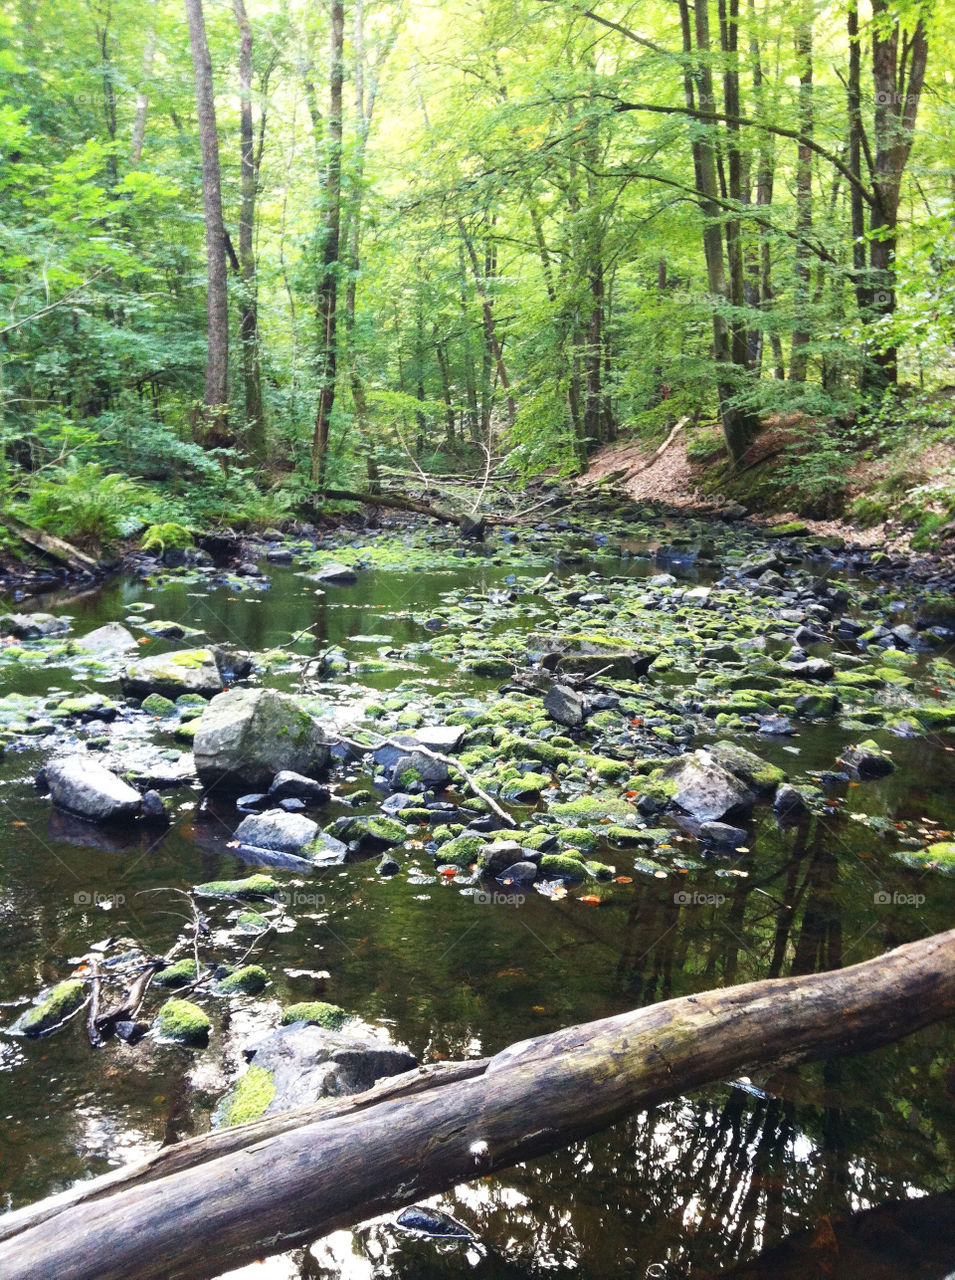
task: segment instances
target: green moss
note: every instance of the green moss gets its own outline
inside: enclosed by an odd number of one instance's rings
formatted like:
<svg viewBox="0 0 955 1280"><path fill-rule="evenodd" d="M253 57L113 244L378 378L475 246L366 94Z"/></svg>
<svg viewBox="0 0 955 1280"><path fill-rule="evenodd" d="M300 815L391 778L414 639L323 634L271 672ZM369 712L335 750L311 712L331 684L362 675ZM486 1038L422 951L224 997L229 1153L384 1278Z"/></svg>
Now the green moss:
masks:
<svg viewBox="0 0 955 1280"><path fill-rule="evenodd" d="M338 1030L348 1019L349 1015L340 1006L320 1001L297 1003L287 1007L282 1014L282 1025L288 1025L298 1022L317 1024L330 1030Z"/></svg>
<svg viewBox="0 0 955 1280"><path fill-rule="evenodd" d="M927 727L933 729L955 726L955 707L944 707L929 705L925 705L914 708L919 721Z"/></svg>
<svg viewBox="0 0 955 1280"><path fill-rule="evenodd" d="M575 827L585 823L595 823L605 819L623 821L634 818L634 812L631 806L625 801L612 797L586 795L568 802L552 805L549 812L552 816Z"/></svg>
<svg viewBox="0 0 955 1280"><path fill-rule="evenodd" d="M271 927L270 921L259 913L254 911L247 911L240 914L236 919L235 926L242 933L262 933Z"/></svg>
<svg viewBox="0 0 955 1280"><path fill-rule="evenodd" d="M264 990L267 983L267 972L259 965L246 965L234 971L216 984L216 990L222 994L231 994L238 993L250 995L255 995Z"/></svg>
<svg viewBox="0 0 955 1280"><path fill-rule="evenodd" d="M596 848L598 841L598 836L595 832L582 828L565 828L560 831L559 836L561 848L569 852L572 848L586 852L591 852Z"/></svg>
<svg viewBox="0 0 955 1280"><path fill-rule="evenodd" d="M195 983L199 975L199 970L194 958L185 958L159 971L153 979L153 984L161 988L177 988Z"/></svg>
<svg viewBox="0 0 955 1280"><path fill-rule="evenodd" d="M152 693L145 698L141 704L142 710L151 715L166 718L175 715L177 710L176 703L160 694Z"/></svg>
<svg viewBox="0 0 955 1280"><path fill-rule="evenodd" d="M255 898L267 897L276 892L279 883L271 877L260 872L244 879L212 881L195 886L193 892L200 897L222 897Z"/></svg>
<svg viewBox="0 0 955 1280"><path fill-rule="evenodd" d="M595 874L590 870L590 864L585 863L581 857L574 856L573 851L569 850L560 854L542 854L540 865L540 872L543 878L561 878L571 880L583 880Z"/></svg>
<svg viewBox="0 0 955 1280"><path fill-rule="evenodd" d="M586 758L586 766L598 775L603 781L615 781L625 779L629 774L631 765L627 762L615 760L607 757L592 755Z"/></svg>
<svg viewBox="0 0 955 1280"><path fill-rule="evenodd" d="M193 538L191 532L183 525L173 522L167 522L150 526L144 532L141 547L144 552L158 551L161 555L168 549L186 549L193 546Z"/></svg>
<svg viewBox="0 0 955 1280"><path fill-rule="evenodd" d="M936 870L948 874L955 874L955 841L935 843L922 850L909 850L896 855L901 860L912 866Z"/></svg>
<svg viewBox="0 0 955 1280"><path fill-rule="evenodd" d="M191 1046L203 1047L207 1044L212 1025L210 1020L203 1010L191 1002L179 999L170 999L159 1010L153 1024L153 1028L160 1039Z"/></svg>
<svg viewBox="0 0 955 1280"><path fill-rule="evenodd" d="M253 1064L239 1080L220 1112L223 1123L228 1126L238 1125L256 1120L262 1116L274 1098L276 1092L272 1073Z"/></svg>
<svg viewBox="0 0 955 1280"><path fill-rule="evenodd" d="M477 862L480 850L485 842L485 837L478 835L461 835L442 845L435 856L438 862L443 865L451 865L466 868Z"/></svg>
<svg viewBox="0 0 955 1280"><path fill-rule="evenodd" d="M20 1017L15 1025L15 1029L28 1036L39 1036L51 1030L80 1008L86 998L86 986L81 980L66 980L56 985L43 1000Z"/></svg>
<svg viewBox="0 0 955 1280"><path fill-rule="evenodd" d="M179 724L174 731L174 737L179 740L186 742L193 742L200 726L200 720L198 717Z"/></svg>
<svg viewBox="0 0 955 1280"><path fill-rule="evenodd" d="M732 743L718 742L708 749L720 764L756 791L768 791L773 790L785 781L787 776L783 770L762 760L754 754Z"/></svg>

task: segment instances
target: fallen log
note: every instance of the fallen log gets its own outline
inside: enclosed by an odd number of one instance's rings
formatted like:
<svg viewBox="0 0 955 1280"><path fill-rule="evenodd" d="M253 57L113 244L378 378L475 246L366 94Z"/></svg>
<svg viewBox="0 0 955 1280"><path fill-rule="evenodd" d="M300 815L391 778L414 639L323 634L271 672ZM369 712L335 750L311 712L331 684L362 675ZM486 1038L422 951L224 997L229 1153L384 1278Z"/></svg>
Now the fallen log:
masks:
<svg viewBox="0 0 955 1280"><path fill-rule="evenodd" d="M47 532L35 529L7 514L0 518L0 524L4 525L22 541L73 572L94 573L98 570L97 562L67 542Z"/></svg>
<svg viewBox="0 0 955 1280"><path fill-rule="evenodd" d="M705 1084L774 1064L789 1064L881 1046L955 1012L955 929L837 972L758 982L681 998L516 1044L486 1062L432 1068L423 1088L414 1089L417 1072L385 1082L369 1094L321 1105L322 1110L294 1113L193 1140L135 1167L0 1218L0 1279L5 1280L157 1280L161 1277L211 1277L532 1157L540 1156L605 1127L626 1115Z"/></svg>

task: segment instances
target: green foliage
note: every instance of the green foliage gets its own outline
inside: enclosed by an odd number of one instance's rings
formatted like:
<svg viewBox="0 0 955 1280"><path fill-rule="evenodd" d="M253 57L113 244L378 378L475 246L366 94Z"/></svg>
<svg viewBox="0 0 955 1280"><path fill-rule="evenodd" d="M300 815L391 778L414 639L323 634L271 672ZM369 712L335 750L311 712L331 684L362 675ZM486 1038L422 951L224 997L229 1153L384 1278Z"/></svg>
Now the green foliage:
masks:
<svg viewBox="0 0 955 1280"><path fill-rule="evenodd" d="M144 533L141 544L143 551L157 550L162 554L168 549L183 549L192 547L194 540L190 531L182 525L173 522L151 525Z"/></svg>
<svg viewBox="0 0 955 1280"><path fill-rule="evenodd" d="M70 458L61 466L54 467L32 478L26 497L16 505L15 511L26 523L41 529L52 530L80 546L97 551L134 531L140 524L130 513L135 504L143 500L145 493L140 483L115 473L105 474L99 464L89 462L81 465L75 458Z"/></svg>

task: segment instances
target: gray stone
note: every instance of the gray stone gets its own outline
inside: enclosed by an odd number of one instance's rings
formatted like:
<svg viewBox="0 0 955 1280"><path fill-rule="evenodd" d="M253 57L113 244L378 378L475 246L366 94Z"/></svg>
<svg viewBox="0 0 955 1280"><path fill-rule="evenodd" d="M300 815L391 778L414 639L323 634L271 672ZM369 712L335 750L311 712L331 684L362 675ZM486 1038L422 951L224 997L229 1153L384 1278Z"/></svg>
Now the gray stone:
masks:
<svg viewBox="0 0 955 1280"><path fill-rule="evenodd" d="M548 690L543 702L544 709L552 720L567 727L575 728L584 724L585 714L585 706L583 698L576 691L565 685L555 684Z"/></svg>
<svg viewBox="0 0 955 1280"><path fill-rule="evenodd" d="M352 585L358 582L357 572L352 568L336 562L329 562L314 572L307 575L311 581L334 585Z"/></svg>
<svg viewBox="0 0 955 1280"><path fill-rule="evenodd" d="M518 841L512 840L504 840L489 843L482 846L478 855L478 866L482 873L492 876L496 876L505 868L519 861L525 860L524 852Z"/></svg>
<svg viewBox="0 0 955 1280"><path fill-rule="evenodd" d="M894 763L878 747L874 742L864 742L855 746L849 746L843 749L840 760L854 776L861 780L872 780L886 776L894 772Z"/></svg>
<svg viewBox="0 0 955 1280"><path fill-rule="evenodd" d="M528 861L522 860L515 863L501 871L497 878L503 882L521 885L531 885L538 879L539 869L535 863Z"/></svg>
<svg viewBox="0 0 955 1280"><path fill-rule="evenodd" d="M74 641L74 647L76 651L100 655L119 654L137 649L137 640L127 628L116 622L111 622L88 633L84 636Z"/></svg>
<svg viewBox="0 0 955 1280"><path fill-rule="evenodd" d="M720 822L712 821L707 821L700 824L699 835L701 839L719 848L735 849L745 845L748 838L747 833L744 829Z"/></svg>
<svg viewBox="0 0 955 1280"><path fill-rule="evenodd" d="M52 615L40 612L31 614L7 614L0 616L0 635L10 635L19 639L30 639L62 634L68 632L70 624L66 621L59 619Z"/></svg>
<svg viewBox="0 0 955 1280"><path fill-rule="evenodd" d="M318 824L301 814L289 813L282 809L272 809L259 814L253 814L246 817L235 831L235 837L246 847L297 855L318 833Z"/></svg>
<svg viewBox="0 0 955 1280"><path fill-rule="evenodd" d="M142 815L144 820L152 825L161 826L169 825L170 816L159 793L154 790L148 790L142 797Z"/></svg>
<svg viewBox="0 0 955 1280"><path fill-rule="evenodd" d="M284 770L277 773L268 789L268 796L272 801L292 798L303 800L312 805L322 805L328 802L330 794L327 788L313 779L291 770Z"/></svg>
<svg viewBox="0 0 955 1280"><path fill-rule="evenodd" d="M306 853L316 867L325 867L343 865L348 859L348 847L343 841L339 840L325 832L320 831L310 843Z"/></svg>
<svg viewBox="0 0 955 1280"><path fill-rule="evenodd" d="M422 726L414 731L414 740L420 745L437 752L454 752L462 745L466 732L466 726L447 725Z"/></svg>
<svg viewBox="0 0 955 1280"><path fill-rule="evenodd" d="M691 755L685 755L665 768L666 776L676 782L677 789L674 799L678 806L700 821L713 821L736 816L744 817L753 809L755 794L707 751L699 750Z"/></svg>
<svg viewBox="0 0 955 1280"><path fill-rule="evenodd" d="M291 696L268 689L236 689L213 698L202 714L193 744L195 763L201 781L205 784L265 788L279 772L289 770L311 776L328 765L329 751L322 728Z"/></svg>
<svg viewBox="0 0 955 1280"><path fill-rule="evenodd" d="M271 1073L275 1094L264 1114L271 1115L316 1102L325 1097L335 1097L359 1093L368 1089L378 1080L414 1069L419 1063L407 1050L371 1036L330 1030L314 1024L295 1023L278 1029L245 1049L245 1056L256 1066Z"/></svg>
<svg viewBox="0 0 955 1280"><path fill-rule="evenodd" d="M784 568L784 562L773 552L756 554L744 560L738 567L738 572L742 577L758 579L768 572L778 572Z"/></svg>
<svg viewBox="0 0 955 1280"><path fill-rule="evenodd" d="M49 760L44 771L54 805L90 822L103 822L135 818L141 810L142 798L139 792L95 760L83 753Z"/></svg>
<svg viewBox="0 0 955 1280"><path fill-rule="evenodd" d="M783 665L788 674L794 677L807 680L828 681L834 677L834 667L832 663L820 658L811 658L804 661L787 661Z"/></svg>
<svg viewBox="0 0 955 1280"><path fill-rule="evenodd" d="M213 695L222 691L223 681L213 651L207 647L153 656L131 664L121 673L120 680L123 692L129 696L142 697L154 692L174 699L184 694Z"/></svg>
<svg viewBox="0 0 955 1280"><path fill-rule="evenodd" d="M396 785L405 786L409 784L409 771L416 775L414 781L418 781L427 789L440 789L446 786L450 778L448 767L443 762L416 750L407 755L400 756L394 764L391 774L392 782Z"/></svg>
<svg viewBox="0 0 955 1280"><path fill-rule="evenodd" d="M773 807L778 817L786 819L797 819L809 813L809 807L801 793L794 787L788 784L783 784L778 790L774 798Z"/></svg>

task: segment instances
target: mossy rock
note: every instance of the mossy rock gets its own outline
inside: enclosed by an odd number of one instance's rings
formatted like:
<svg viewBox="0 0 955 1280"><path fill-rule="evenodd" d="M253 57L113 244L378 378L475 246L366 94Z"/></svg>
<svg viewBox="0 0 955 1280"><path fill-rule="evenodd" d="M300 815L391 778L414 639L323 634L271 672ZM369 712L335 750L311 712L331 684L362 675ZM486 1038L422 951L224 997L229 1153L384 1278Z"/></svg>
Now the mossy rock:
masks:
<svg viewBox="0 0 955 1280"><path fill-rule="evenodd" d="M477 835L460 835L440 846L435 856L439 864L456 866L465 869L477 862L480 851L486 841L484 836Z"/></svg>
<svg viewBox="0 0 955 1280"><path fill-rule="evenodd" d="M574 850L568 850L563 853L542 855L540 865L540 873L543 879L563 879L576 881L592 878L607 879L613 876L613 868L597 861L586 861L574 855Z"/></svg>
<svg viewBox="0 0 955 1280"><path fill-rule="evenodd" d="M177 714L177 706L175 702L157 693L152 693L145 698L141 705L141 709L151 715L162 718L168 718Z"/></svg>
<svg viewBox="0 0 955 1280"><path fill-rule="evenodd" d="M787 776L782 769L764 761L753 753L732 743L720 741L708 749L712 756L726 769L754 790L758 792L766 792L774 790L785 781Z"/></svg>
<svg viewBox="0 0 955 1280"><path fill-rule="evenodd" d="M623 822L634 819L634 810L626 801L613 797L586 795L570 801L553 805L549 809L550 814L561 822L576 827L586 823L597 823L607 819L618 822Z"/></svg>
<svg viewBox="0 0 955 1280"><path fill-rule="evenodd" d="M36 1005L23 1014L14 1025L13 1029L31 1037L40 1036L52 1030L80 1008L86 999L86 985L80 980L71 979L59 983Z"/></svg>
<svg viewBox="0 0 955 1280"><path fill-rule="evenodd" d="M948 874L955 874L955 841L933 843L924 849L909 851L900 856L905 861L911 864L933 869Z"/></svg>
<svg viewBox="0 0 955 1280"><path fill-rule="evenodd" d="M266 972L260 965L246 965L234 971L216 983L216 991L221 994L238 994L255 995L261 993L265 989L268 980Z"/></svg>
<svg viewBox="0 0 955 1280"><path fill-rule="evenodd" d="M923 705L914 709L920 723L931 729L947 728L955 725L955 706L945 707L930 705Z"/></svg>
<svg viewBox="0 0 955 1280"><path fill-rule="evenodd" d="M626 778L629 774L631 766L628 762L616 760L606 757L594 755L586 757L586 764L602 781L618 781Z"/></svg>
<svg viewBox="0 0 955 1280"><path fill-rule="evenodd" d="M253 1064L238 1081L232 1091L222 1103L218 1111L218 1117L221 1124L232 1126L250 1122L260 1118L274 1099L276 1091L272 1072Z"/></svg>
<svg viewBox="0 0 955 1280"><path fill-rule="evenodd" d="M245 911L238 916L235 922L235 928L242 933L258 934L267 931L271 926L271 922L259 913L254 911Z"/></svg>
<svg viewBox="0 0 955 1280"><path fill-rule="evenodd" d="M464 669L474 675L482 678L505 679L513 674L514 664L507 660L490 657L472 659L464 664Z"/></svg>
<svg viewBox="0 0 955 1280"><path fill-rule="evenodd" d="M200 727L200 717L195 717L178 724L174 731L174 737L178 740L186 742L193 742Z"/></svg>
<svg viewBox="0 0 955 1280"><path fill-rule="evenodd" d="M258 873L242 879L205 882L196 886L193 891L196 896L219 898L232 897L250 899L269 897L278 890L278 882L266 874Z"/></svg>
<svg viewBox="0 0 955 1280"><path fill-rule="evenodd" d="M153 985L163 988L169 988L173 989L193 984L197 981L200 972L194 958L185 958L159 971L153 978Z"/></svg>
<svg viewBox="0 0 955 1280"><path fill-rule="evenodd" d="M298 1002L284 1009L281 1021L283 1026L301 1022L319 1025L329 1030L337 1030L348 1020L349 1016L346 1011L339 1006L321 1001Z"/></svg>
<svg viewBox="0 0 955 1280"><path fill-rule="evenodd" d="M599 837L596 832L583 828L565 828L560 831L559 836L561 848L568 852L573 849L588 853L596 849ZM600 835L606 835L602 831Z"/></svg>
<svg viewBox="0 0 955 1280"><path fill-rule="evenodd" d="M153 1023L153 1029L160 1040L193 1047L206 1047L213 1024L203 1010L191 1002L179 999L170 999L159 1010Z"/></svg>

